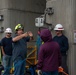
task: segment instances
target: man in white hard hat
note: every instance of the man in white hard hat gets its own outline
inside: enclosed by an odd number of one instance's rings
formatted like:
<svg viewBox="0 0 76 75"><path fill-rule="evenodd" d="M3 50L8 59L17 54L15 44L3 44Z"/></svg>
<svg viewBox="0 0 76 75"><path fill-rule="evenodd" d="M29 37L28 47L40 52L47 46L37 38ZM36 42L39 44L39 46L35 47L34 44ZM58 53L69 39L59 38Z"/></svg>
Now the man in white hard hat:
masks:
<svg viewBox="0 0 76 75"><path fill-rule="evenodd" d="M68 72L67 67L67 51L69 48L68 40L66 36L64 35L63 35L62 31L64 30L63 26L61 24L57 24L54 29L56 33L56 36L52 39L57 42L58 42L58 43L60 46L60 48L62 56L62 67L63 67L65 72ZM60 75L62 75L61 73Z"/></svg>
<svg viewBox="0 0 76 75"><path fill-rule="evenodd" d="M6 34L4 38L2 38L1 43L2 52L3 56L3 61L4 71L3 75L10 75L11 62L12 52L13 48L12 50L12 39L11 35L12 33L12 29L11 28L7 28L5 31L5 35Z"/></svg>

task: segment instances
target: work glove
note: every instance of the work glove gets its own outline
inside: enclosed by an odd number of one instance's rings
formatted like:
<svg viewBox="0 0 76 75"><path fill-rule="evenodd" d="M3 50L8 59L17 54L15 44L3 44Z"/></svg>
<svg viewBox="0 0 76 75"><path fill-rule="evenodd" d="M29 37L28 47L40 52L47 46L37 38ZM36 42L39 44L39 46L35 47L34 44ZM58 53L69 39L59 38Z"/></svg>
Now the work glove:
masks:
<svg viewBox="0 0 76 75"><path fill-rule="evenodd" d="M42 74L41 70L38 70L37 74L39 75L43 75Z"/></svg>
<svg viewBox="0 0 76 75"><path fill-rule="evenodd" d="M58 69L59 72L63 72L63 68L60 66Z"/></svg>

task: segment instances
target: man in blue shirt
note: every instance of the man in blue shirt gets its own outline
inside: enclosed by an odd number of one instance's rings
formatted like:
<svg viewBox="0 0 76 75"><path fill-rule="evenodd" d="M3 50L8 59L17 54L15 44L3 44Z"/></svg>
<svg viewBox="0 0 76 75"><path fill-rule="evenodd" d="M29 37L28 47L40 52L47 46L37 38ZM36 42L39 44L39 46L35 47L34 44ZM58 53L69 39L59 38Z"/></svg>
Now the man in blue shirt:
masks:
<svg viewBox="0 0 76 75"><path fill-rule="evenodd" d="M38 60L38 55L40 48L41 44L42 46L42 41L40 37L40 30L38 30L37 38L36 42L37 50L37 58Z"/></svg>
<svg viewBox="0 0 76 75"><path fill-rule="evenodd" d="M15 27L16 35L12 40L13 42L13 54L14 68L14 75L24 75L25 67L25 62L27 50L27 41L28 43L31 39L32 40L33 35L32 32L28 32L24 33L24 29L22 24L19 24Z"/></svg>
<svg viewBox="0 0 76 75"><path fill-rule="evenodd" d="M10 70L12 63L11 64L12 51L13 50L12 47L12 37L11 36L12 32L11 28L7 28L5 31L6 35L1 41L1 45L3 57L3 61L4 71L3 75L10 75Z"/></svg>
<svg viewBox="0 0 76 75"><path fill-rule="evenodd" d="M60 45L60 48L62 56L62 67L63 67L65 72L68 72L67 65L67 52L69 48L68 40L66 36L64 35L63 35L62 31L64 30L63 26L61 24L57 24L54 29L56 32L56 36L52 39L55 41ZM60 73L60 75L61 75L61 74Z"/></svg>

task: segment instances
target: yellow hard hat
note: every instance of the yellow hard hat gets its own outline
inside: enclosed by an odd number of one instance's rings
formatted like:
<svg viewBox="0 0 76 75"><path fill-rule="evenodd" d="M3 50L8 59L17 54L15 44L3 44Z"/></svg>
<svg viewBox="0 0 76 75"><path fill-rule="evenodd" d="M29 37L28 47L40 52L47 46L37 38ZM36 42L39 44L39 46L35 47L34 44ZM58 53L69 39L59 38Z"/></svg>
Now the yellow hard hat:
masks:
<svg viewBox="0 0 76 75"><path fill-rule="evenodd" d="M19 29L24 29L23 25L21 24L17 24L15 27L15 31L17 31Z"/></svg>

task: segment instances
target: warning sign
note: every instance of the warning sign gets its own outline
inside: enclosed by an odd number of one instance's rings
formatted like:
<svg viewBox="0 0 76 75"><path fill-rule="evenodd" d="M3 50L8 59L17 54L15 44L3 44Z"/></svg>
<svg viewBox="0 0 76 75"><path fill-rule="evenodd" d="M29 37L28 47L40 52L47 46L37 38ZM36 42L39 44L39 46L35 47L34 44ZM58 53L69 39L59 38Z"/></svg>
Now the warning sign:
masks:
<svg viewBox="0 0 76 75"><path fill-rule="evenodd" d="M76 30L74 30L74 43L76 43Z"/></svg>

